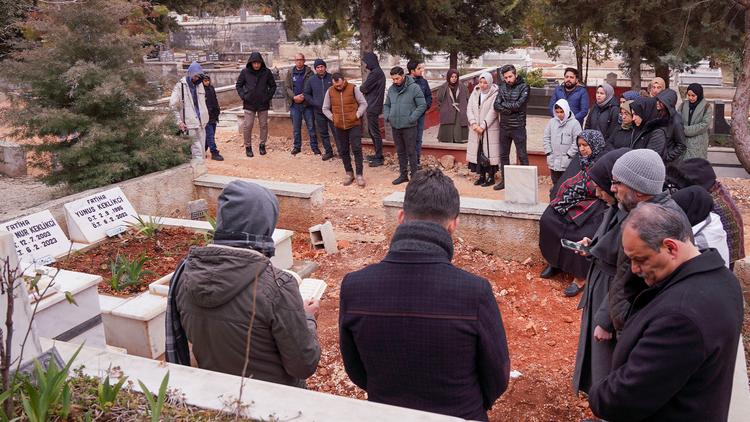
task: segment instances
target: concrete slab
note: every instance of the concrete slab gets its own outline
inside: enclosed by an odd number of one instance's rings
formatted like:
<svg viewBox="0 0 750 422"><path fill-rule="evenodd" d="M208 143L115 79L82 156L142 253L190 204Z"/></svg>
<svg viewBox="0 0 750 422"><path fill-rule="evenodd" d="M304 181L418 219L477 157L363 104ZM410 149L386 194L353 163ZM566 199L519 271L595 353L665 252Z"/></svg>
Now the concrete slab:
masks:
<svg viewBox="0 0 750 422"><path fill-rule="evenodd" d="M533 166L526 166L504 165L505 185L505 200L511 203L528 204L538 204L539 194L537 168Z"/></svg>
<svg viewBox="0 0 750 422"><path fill-rule="evenodd" d="M748 377L748 370L742 338L740 338L735 366L733 385L728 418L728 422L742 422L747 421L750 414L750 389Z"/></svg>

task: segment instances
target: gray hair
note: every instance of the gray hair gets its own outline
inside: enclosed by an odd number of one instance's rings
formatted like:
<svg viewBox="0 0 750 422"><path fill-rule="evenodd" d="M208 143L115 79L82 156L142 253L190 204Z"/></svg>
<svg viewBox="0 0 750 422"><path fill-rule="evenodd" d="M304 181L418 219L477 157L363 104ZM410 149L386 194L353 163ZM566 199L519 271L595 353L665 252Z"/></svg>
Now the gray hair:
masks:
<svg viewBox="0 0 750 422"><path fill-rule="evenodd" d="M629 227L638 233L640 239L654 250L659 250L664 240L668 238L686 242L694 243L692 228L685 214L682 210L654 203L642 202L634 209L629 214L623 224L623 229Z"/></svg>

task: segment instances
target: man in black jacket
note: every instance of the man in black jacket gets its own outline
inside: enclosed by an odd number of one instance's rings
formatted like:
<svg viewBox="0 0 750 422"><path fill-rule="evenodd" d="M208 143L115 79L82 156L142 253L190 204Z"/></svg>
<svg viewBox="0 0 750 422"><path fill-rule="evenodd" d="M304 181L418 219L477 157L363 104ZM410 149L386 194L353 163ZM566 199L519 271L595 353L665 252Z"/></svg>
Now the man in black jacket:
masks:
<svg viewBox="0 0 750 422"><path fill-rule="evenodd" d="M382 137L380 132L379 119L383 111L384 97L386 81L385 75L379 64L378 57L372 52L368 52L363 55L362 60L365 64L369 72L368 76L364 82L360 87L360 91L365 97L368 104L368 108L366 114L368 131L372 140L375 151L375 154L367 157L370 167L375 167L382 166L384 162Z"/></svg>
<svg viewBox="0 0 750 422"><path fill-rule="evenodd" d="M626 421L727 421L737 349L743 317L742 297L738 281L725 265L717 250L709 249L701 253L694 245L691 227L682 211L655 204L640 204L623 223L623 247L632 263L632 270L645 280L647 287L633 292L632 304L627 321L614 351L612 373L590 390L589 401L593 413L607 420Z"/></svg>
<svg viewBox="0 0 750 422"><path fill-rule="evenodd" d="M247 157L253 157L252 144L252 132L256 114L260 125L260 140L259 151L261 155L265 155L266 151L265 145L268 137L268 112L272 98L276 90L276 85L273 74L266 66L260 52L252 52L245 68L241 71L236 84L237 93L243 100L244 117L243 134L244 145Z"/></svg>
<svg viewBox="0 0 750 422"><path fill-rule="evenodd" d="M221 155L215 143L215 133L221 110L218 101L215 90L213 86L209 75L204 75L202 83L203 82L206 98L206 104L209 115L209 120L206 126L206 140L205 149L210 151L212 160L223 161L224 159Z"/></svg>
<svg viewBox="0 0 750 422"><path fill-rule="evenodd" d="M315 127L322 141L325 152L322 156L322 160L326 161L330 159L334 156L329 134L329 128L331 135L335 136L334 128L330 120L326 118L322 111L322 107L324 100L329 88L333 85L331 74L327 72L327 63L323 60L319 58L314 61L314 66L315 74L306 81L304 89L304 97L308 107L313 110L314 116Z"/></svg>
<svg viewBox="0 0 750 422"><path fill-rule="evenodd" d="M368 400L449 415L471 420L487 420L486 412L507 388L510 364L505 334L500 313L490 284L487 280L454 267L451 263L453 252L452 234L458 223L459 195L451 179L437 169L426 169L416 173L406 188L403 210L399 212L399 225L392 239L389 252L383 261L347 275L343 280L340 295L340 348L346 372L353 382L368 393Z"/></svg>
<svg viewBox="0 0 750 422"><path fill-rule="evenodd" d="M499 84L499 90L494 105L494 109L500 116L500 148L501 168L502 180L492 188L496 190L501 190L505 188L504 166L510 164L510 154L511 142L515 143L517 159L520 165L529 165L526 143L527 139L526 128L526 111L530 88L521 77L517 76L515 67L511 64L502 66L499 71L502 75L504 82Z"/></svg>

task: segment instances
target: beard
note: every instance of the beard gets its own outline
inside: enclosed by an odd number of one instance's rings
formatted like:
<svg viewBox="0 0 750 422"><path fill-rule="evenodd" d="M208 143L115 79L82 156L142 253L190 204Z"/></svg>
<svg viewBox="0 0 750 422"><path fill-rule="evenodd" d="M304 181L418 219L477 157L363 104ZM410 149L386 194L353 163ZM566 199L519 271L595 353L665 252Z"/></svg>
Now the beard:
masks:
<svg viewBox="0 0 750 422"><path fill-rule="evenodd" d="M564 87L569 90L573 89L576 85L575 83L571 82L564 82Z"/></svg>

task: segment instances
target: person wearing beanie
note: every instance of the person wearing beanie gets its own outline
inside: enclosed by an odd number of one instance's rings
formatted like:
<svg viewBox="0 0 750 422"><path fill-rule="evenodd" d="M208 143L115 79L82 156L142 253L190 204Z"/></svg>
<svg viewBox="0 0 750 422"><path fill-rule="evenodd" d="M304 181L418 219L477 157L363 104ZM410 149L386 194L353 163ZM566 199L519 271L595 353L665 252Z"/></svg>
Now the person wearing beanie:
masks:
<svg viewBox="0 0 750 422"><path fill-rule="evenodd" d="M330 137L335 135L334 127L324 114L322 109L324 100L328 91L333 84L331 75L327 70L326 62L319 58L314 61L314 66L315 74L308 79L305 85L304 92L305 98L309 107L313 109L315 126L324 148L325 152L322 156L323 161L330 160L334 155Z"/></svg>
<svg viewBox="0 0 750 422"><path fill-rule="evenodd" d="M409 74L419 86L423 92L426 103L426 108L417 123L417 131L416 148L417 164L421 159L421 148L423 140L423 133L424 129L425 115L430 108L433 100L431 90L428 82L423 76L425 67L423 62L412 59L407 62L407 70Z"/></svg>
<svg viewBox="0 0 750 422"><path fill-rule="evenodd" d="M205 128L209 121L209 114L206 102L205 90L202 83L203 77L203 70L198 62L193 61L188 68L186 77L182 78L174 85L170 98L170 107L181 132L191 140L191 153L194 160L204 160L206 136Z"/></svg>
<svg viewBox="0 0 750 422"><path fill-rule="evenodd" d="M707 151L709 143L709 125L713 118L711 107L708 105L703 96L703 87L697 83L693 83L688 86L686 99L681 106L681 114L684 125L684 132L686 139L687 148L684 159L695 158L707 158Z"/></svg>
<svg viewBox="0 0 750 422"><path fill-rule="evenodd" d="M578 346L572 384L575 391L589 392L592 387L607 376L611 369L611 358L616 342L611 318L608 311L608 295L616 270L618 252L620 248L620 226L627 215L625 211L618 208L616 200L611 190L612 171L615 161L631 149L623 148L605 153L593 166L589 173L591 180L595 183L597 197L608 205L601 223L591 239L585 237L578 242L590 248L586 255L590 260L585 286L579 306L582 312Z"/></svg>
<svg viewBox="0 0 750 422"><path fill-rule="evenodd" d="M166 357L168 362L190 365L189 341L199 368L275 383L304 388L306 379L316 371L320 356L315 317L319 309L319 301L303 302L296 279L292 273L276 268L270 260L275 251L273 235L279 215L279 205L276 196L269 190L251 182L236 180L227 185L218 198L217 225L212 243L206 246L193 246L175 271L169 288L167 314L167 344ZM251 323L252 329L252 358L247 361L245 352Z"/></svg>

